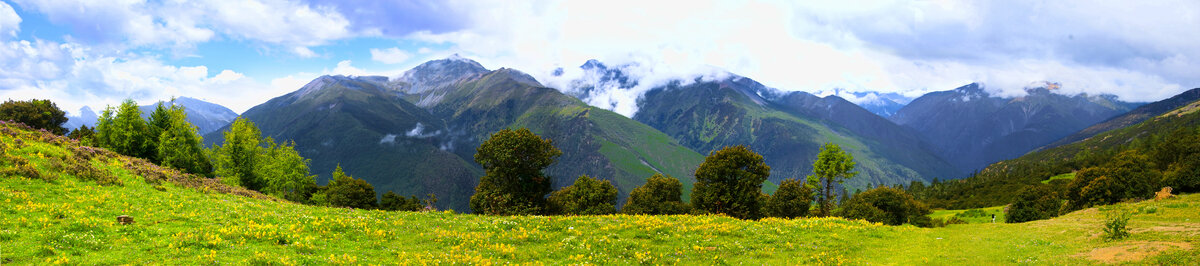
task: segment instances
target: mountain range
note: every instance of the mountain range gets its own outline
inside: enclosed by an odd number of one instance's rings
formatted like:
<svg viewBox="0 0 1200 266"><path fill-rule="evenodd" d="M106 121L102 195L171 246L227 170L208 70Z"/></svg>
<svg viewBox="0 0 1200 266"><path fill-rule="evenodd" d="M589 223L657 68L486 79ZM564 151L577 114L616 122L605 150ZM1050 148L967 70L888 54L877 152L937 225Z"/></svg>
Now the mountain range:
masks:
<svg viewBox="0 0 1200 266"><path fill-rule="evenodd" d="M1058 85L1050 83L1043 87L1028 88L1024 97L1000 97L991 95L980 83L973 83L953 90L929 93L914 100L887 119L914 130L934 147L933 151L953 164L961 171L968 172L980 169L994 162L1014 158L1067 136L1094 124L1124 113L1140 104L1119 101L1112 95L1085 95L1068 96L1052 92Z"/></svg>

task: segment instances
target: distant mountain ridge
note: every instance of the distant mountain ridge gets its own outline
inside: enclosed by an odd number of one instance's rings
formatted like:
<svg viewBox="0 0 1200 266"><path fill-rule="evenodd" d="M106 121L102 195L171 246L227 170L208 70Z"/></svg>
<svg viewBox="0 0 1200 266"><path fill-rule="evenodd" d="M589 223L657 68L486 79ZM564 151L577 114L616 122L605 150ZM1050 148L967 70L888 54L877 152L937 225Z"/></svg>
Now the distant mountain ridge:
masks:
<svg viewBox="0 0 1200 266"><path fill-rule="evenodd" d="M1112 130L1127 127L1176 109L1194 102L1200 99L1200 88L1196 88L1184 92L1170 98L1140 106L1131 111L1096 124L1082 130L1038 149L1038 150L1047 149L1068 144L1086 139L1101 133Z"/></svg>
<svg viewBox="0 0 1200 266"><path fill-rule="evenodd" d="M855 155L861 174L847 183L849 187L864 188L871 184L892 184L931 180L936 177L947 178L960 175L950 165L930 152L916 135L867 110L836 96L821 98L805 92L785 92L767 87L751 79L728 73L724 75L675 81L649 90L637 101L638 109L633 118L673 137L689 148L703 154L730 145L747 145L763 156L772 167L771 181L776 182L788 178L803 178L809 174L820 145L826 142L833 142L843 146ZM608 66L596 60L590 60L580 67L588 78L574 81L568 91L584 100L617 90L633 88L642 84L622 72L624 66Z"/></svg>
<svg viewBox="0 0 1200 266"><path fill-rule="evenodd" d="M1138 104L1117 101L1115 96L1107 95L1092 96L1086 95L1065 96L1049 91L1053 86L1027 89L1027 96L1008 98L992 96L978 82L951 90L929 93L914 100L889 118L893 122L913 129L932 145L938 153L964 172L980 169L991 163L1016 157L1074 133L1096 123L1127 112Z"/></svg>

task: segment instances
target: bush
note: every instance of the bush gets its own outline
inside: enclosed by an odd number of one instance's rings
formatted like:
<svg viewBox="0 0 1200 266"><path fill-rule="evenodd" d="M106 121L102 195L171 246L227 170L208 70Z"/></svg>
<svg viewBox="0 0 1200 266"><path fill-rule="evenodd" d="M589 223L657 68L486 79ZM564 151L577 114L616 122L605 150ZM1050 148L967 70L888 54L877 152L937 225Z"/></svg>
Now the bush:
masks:
<svg viewBox="0 0 1200 266"><path fill-rule="evenodd" d="M1132 150L1123 152L1103 167L1092 167L1081 170L1077 173L1075 178L1067 188L1067 196L1070 206L1069 210L1076 210L1092 206L1112 204L1128 199L1138 199L1151 197L1160 188L1161 174L1150 164L1147 156L1138 154L1136 150Z"/></svg>
<svg viewBox="0 0 1200 266"><path fill-rule="evenodd" d="M550 194L548 201L552 213L568 215L600 215L616 213L615 204L617 197L617 189L607 180L600 180L582 175L571 185L563 188Z"/></svg>
<svg viewBox="0 0 1200 266"><path fill-rule="evenodd" d="M690 208L686 203L682 202L682 184L678 179L660 174L655 174L647 180L644 185L634 188L631 192L628 200L621 210L622 213L629 214L664 215L683 214L688 212Z"/></svg>
<svg viewBox="0 0 1200 266"><path fill-rule="evenodd" d="M776 193L767 200L765 207L766 214L772 217L789 218L794 218L808 216L813 198L813 191L803 181L795 179L785 179L780 185Z"/></svg>
<svg viewBox="0 0 1200 266"><path fill-rule="evenodd" d="M1061 201L1052 189L1045 185L1039 185L1026 188L1021 191L1007 209L1005 214L1007 223L1015 223L1048 219L1057 216L1059 210L1061 206Z"/></svg>
<svg viewBox="0 0 1200 266"><path fill-rule="evenodd" d="M855 195L842 205L841 216L851 219L860 219L892 225L900 225L906 223L922 226L930 226L931 222L927 215L932 212L928 207L900 189L888 187L879 187Z"/></svg>
<svg viewBox="0 0 1200 266"><path fill-rule="evenodd" d="M402 197L392 191L389 191L383 195L380 200L380 209L392 211L420 211L425 208L420 199L419 199L414 195L407 198Z"/></svg>
<svg viewBox="0 0 1200 266"><path fill-rule="evenodd" d="M745 146L738 145L711 152L700 165L696 171L695 176L697 181L694 185L691 202L696 210L709 213L722 214L741 219L757 219L762 216L761 187L763 182L769 177L770 167L765 164L762 156L752 151Z"/></svg>
<svg viewBox="0 0 1200 266"><path fill-rule="evenodd" d="M1104 221L1103 234L1103 238L1107 241L1121 240L1129 236L1128 221L1132 217L1132 213L1123 209L1117 209L1119 210L1114 210L1108 213Z"/></svg>

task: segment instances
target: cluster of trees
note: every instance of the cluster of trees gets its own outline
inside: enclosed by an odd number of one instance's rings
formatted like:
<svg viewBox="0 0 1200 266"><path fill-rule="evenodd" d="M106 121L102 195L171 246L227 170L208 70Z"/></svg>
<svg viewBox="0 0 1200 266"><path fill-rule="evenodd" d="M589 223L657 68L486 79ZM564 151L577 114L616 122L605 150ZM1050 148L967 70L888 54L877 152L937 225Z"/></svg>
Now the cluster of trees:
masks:
<svg viewBox="0 0 1200 266"><path fill-rule="evenodd" d="M834 186L855 175L853 156L831 143L824 146L814 164L814 173L805 180L789 179L783 181L773 197L762 192L762 185L770 175L770 166L766 165L762 156L743 146L732 146L711 152L695 171L696 182L691 193L691 205L682 201L682 183L676 178L659 174L650 177L644 185L634 188L620 212L630 214L670 215L675 214L721 214L742 219L758 219L766 217L796 218L812 215L823 216L836 215L890 224L929 225L929 208L901 189L882 187L870 190L843 201L841 211L837 211ZM495 215L599 215L616 213L617 189L608 181L581 175L572 185L551 192L550 178L541 172L562 154L549 139L544 139L524 128L515 130L507 129L496 132L477 149L476 162L485 167L485 174L471 199L471 207L476 213Z"/></svg>
<svg viewBox="0 0 1200 266"><path fill-rule="evenodd" d="M357 179L345 174L340 166L334 171L332 181L327 186L319 186L309 169L310 160L303 157L296 151L294 141L277 142L270 137L264 137L253 123L240 117L231 124L229 130L223 132L223 142L218 146L206 148L196 126L188 122L184 106L161 101L145 120L136 102L127 99L118 106L108 106L102 112L94 130L84 125L69 132L61 126L68 120L65 113L49 100L8 101L0 105L0 120L14 121L78 140L81 145L102 147L126 156L142 158L162 166L175 168L183 172L211 178L217 178L228 184L242 187L299 203L356 208L376 208L413 211L431 209L437 198L431 194L424 201L414 196L403 198L390 191L377 203L374 187L362 179Z"/></svg>

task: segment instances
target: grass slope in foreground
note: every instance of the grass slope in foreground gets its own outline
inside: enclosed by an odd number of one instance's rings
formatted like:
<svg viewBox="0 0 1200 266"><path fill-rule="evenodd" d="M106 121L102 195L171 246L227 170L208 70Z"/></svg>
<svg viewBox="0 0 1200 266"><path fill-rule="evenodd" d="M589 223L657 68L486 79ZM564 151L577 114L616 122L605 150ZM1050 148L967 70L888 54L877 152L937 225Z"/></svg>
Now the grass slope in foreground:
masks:
<svg viewBox="0 0 1200 266"><path fill-rule="evenodd" d="M700 264L721 263L822 264L845 263L918 264L922 263L983 264L1026 262L1053 264L1099 263L1101 259L1135 258L1146 263L1187 263L1200 258L1193 247L1200 245L1200 195L1187 195L1176 199L1117 205L1132 209L1156 209L1132 216L1132 238L1117 242L1104 242L1099 235L1103 210L1092 208L1049 220L1020 224L968 224L936 229L886 226L837 218L747 221L717 216L662 216L498 217L432 212L424 213L371 211L298 205L176 174L160 183L134 174L147 166L143 162L102 152L88 160L75 157L73 142L0 124L0 143L6 153L0 168L10 168L18 161L25 160L43 177L36 179L14 174L0 180L0 264L78 263L82 264L215 263L259 264L452 263L532 262L565 263L675 263ZM69 169L82 160L120 180L107 185L81 179L56 168ZM131 215L137 223L119 226L115 216ZM68 165L51 166L54 160L66 161Z"/></svg>

